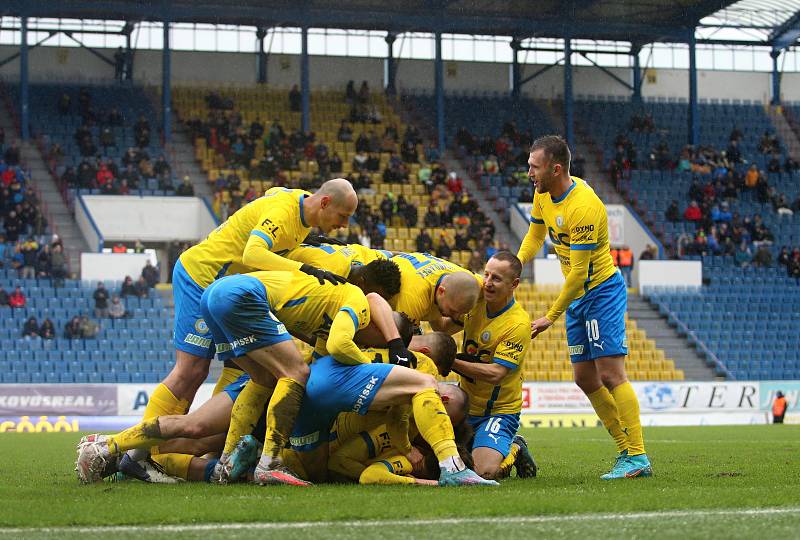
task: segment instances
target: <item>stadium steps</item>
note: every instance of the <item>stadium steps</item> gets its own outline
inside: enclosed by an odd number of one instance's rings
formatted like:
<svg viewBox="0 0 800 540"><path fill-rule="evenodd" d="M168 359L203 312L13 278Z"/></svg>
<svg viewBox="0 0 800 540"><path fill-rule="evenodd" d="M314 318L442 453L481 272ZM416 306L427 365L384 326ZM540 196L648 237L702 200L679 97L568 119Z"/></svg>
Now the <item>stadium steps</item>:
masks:
<svg viewBox="0 0 800 540"><path fill-rule="evenodd" d="M190 139L183 123L178 119L177 115L173 115L172 127L173 125L172 138L168 150L175 175L179 182L183 182L183 177L188 175L194 187L195 195L204 199L210 204L213 198L207 173L203 171L195 155L194 145Z"/></svg>
<svg viewBox="0 0 800 540"><path fill-rule="evenodd" d="M793 126L785 115L784 109L772 106L767 109L767 113L772 123L786 147L790 156L795 160L800 160L800 141L796 132L797 126Z"/></svg>
<svg viewBox="0 0 800 540"><path fill-rule="evenodd" d="M683 370L686 380L702 381L715 379L714 373L705 363L704 359L690 346L689 342L675 331L652 305L636 293L628 295L628 317L636 320L638 327L646 332L647 337L654 340L658 348L663 350L666 356L674 361L677 369Z"/></svg>
<svg viewBox="0 0 800 540"><path fill-rule="evenodd" d="M584 167L585 171L584 175L587 180L603 202L607 204L625 204L624 199L611 182L609 178L608 172L604 170L602 163L603 155L602 151L596 144L592 138L576 123L575 136L575 154L583 157L585 161Z"/></svg>

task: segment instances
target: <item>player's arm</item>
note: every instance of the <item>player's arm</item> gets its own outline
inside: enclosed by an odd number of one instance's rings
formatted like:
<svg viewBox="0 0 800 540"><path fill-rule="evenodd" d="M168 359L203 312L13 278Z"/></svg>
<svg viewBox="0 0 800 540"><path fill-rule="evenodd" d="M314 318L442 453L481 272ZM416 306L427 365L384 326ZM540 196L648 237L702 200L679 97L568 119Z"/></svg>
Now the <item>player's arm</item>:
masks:
<svg viewBox="0 0 800 540"><path fill-rule="evenodd" d="M530 218L529 230L524 237L517 254L523 265L532 259L541 249L544 244L547 230L542 215L536 196L534 195L533 205Z"/></svg>
<svg viewBox="0 0 800 540"><path fill-rule="evenodd" d="M389 351L389 363L414 368L416 367L416 356L408 350L401 337L398 329L394 321L391 307L387 301L376 293L370 293L366 295L369 306L369 311L371 319L384 337Z"/></svg>
<svg viewBox="0 0 800 540"><path fill-rule="evenodd" d="M328 353L334 357L340 363L351 365L370 363L371 359L361 351L354 341L355 333L369 323L369 314L366 315L367 322L361 327L359 323L359 316L351 307L344 307L339 310L332 323L326 343L325 347Z"/></svg>
<svg viewBox="0 0 800 540"><path fill-rule="evenodd" d="M410 462L403 456L398 455L390 457L390 459L378 461L366 467L359 477L359 484L376 484L387 485L414 484L418 483L416 479L410 476L405 476L412 470Z"/></svg>
<svg viewBox="0 0 800 540"><path fill-rule="evenodd" d="M392 446L404 455L408 455L412 450L412 446L409 438L410 418L412 410L410 402L409 404L396 405L389 408L386 413L386 427Z"/></svg>
<svg viewBox="0 0 800 540"><path fill-rule="evenodd" d="M509 372L510 368L494 362L490 363L481 363L477 356L471 357L465 354L459 354L453 364L453 371L474 380L478 380L495 385L499 384Z"/></svg>
<svg viewBox="0 0 800 540"><path fill-rule="evenodd" d="M598 233L599 221L596 209L589 207L582 207L571 213L570 219L570 271L566 277L565 282L558 297L547 313L546 318L551 322L555 322L574 300L579 297L588 278L590 263L593 251L597 246L596 242Z"/></svg>
<svg viewBox="0 0 800 540"><path fill-rule="evenodd" d="M433 317L428 321L433 331L437 331L446 333L449 335L453 335L463 330L464 322L448 317Z"/></svg>
<svg viewBox="0 0 800 540"><path fill-rule="evenodd" d="M266 209L259 217L258 223L251 231L242 255L242 264L260 270L285 271L295 271L300 270L302 263L290 260L272 251L275 245L280 243L287 228L285 224L289 217L286 211L279 208Z"/></svg>
<svg viewBox="0 0 800 540"><path fill-rule="evenodd" d="M509 327L495 348L491 363L476 363L470 362L466 355L460 355L462 359L456 359L452 369L468 377L486 382L495 385L499 384L509 372L518 369L520 364L527 354L531 339L527 316L525 322L520 322Z"/></svg>

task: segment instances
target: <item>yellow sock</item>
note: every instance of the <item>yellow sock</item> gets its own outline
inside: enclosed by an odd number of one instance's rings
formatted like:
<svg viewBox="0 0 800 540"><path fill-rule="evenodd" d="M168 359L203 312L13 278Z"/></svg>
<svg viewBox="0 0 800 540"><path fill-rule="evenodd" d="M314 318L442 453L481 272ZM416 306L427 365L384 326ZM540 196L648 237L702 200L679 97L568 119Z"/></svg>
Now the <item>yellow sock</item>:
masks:
<svg viewBox="0 0 800 540"><path fill-rule="evenodd" d="M500 468L497 478L506 478L510 476L511 469L516 459L520 449L519 445L515 443L511 443L509 454L501 461Z"/></svg>
<svg viewBox="0 0 800 540"><path fill-rule="evenodd" d="M180 408L182 403L189 404L184 400L179 400L166 385L160 383L155 389L151 395L143 415L143 419L148 419L159 416L163 416L175 414L184 414L184 412L175 412ZM180 410L183 411L182 407Z"/></svg>
<svg viewBox="0 0 800 540"><path fill-rule="evenodd" d="M622 452L628 449L628 439L622 425L617 403L612 395L605 386L601 386L599 389L587 396L591 403L596 413L616 443L618 451Z"/></svg>
<svg viewBox="0 0 800 540"><path fill-rule="evenodd" d="M642 429L640 421L640 409L638 400L633 387L630 383L626 381L614 388L611 392L616 403L623 429L627 433L628 455L639 455L645 453Z"/></svg>
<svg viewBox="0 0 800 540"><path fill-rule="evenodd" d="M163 441L157 417L145 420L134 426L115 435L108 437L108 448L115 454L138 448L149 448Z"/></svg>
<svg viewBox="0 0 800 540"><path fill-rule="evenodd" d="M431 388L417 393L412 397L412 408L415 422L423 439L429 444L440 462L450 458L459 456L455 441L453 428L441 399L435 389Z"/></svg>
<svg viewBox="0 0 800 540"><path fill-rule="evenodd" d="M168 475L188 480L189 469L191 461L194 456L187 454L167 453L169 454L163 454L153 455L152 459L161 465L166 473Z"/></svg>
<svg viewBox="0 0 800 540"><path fill-rule="evenodd" d="M225 387L238 379L244 372L236 368L228 367L223 367L223 369L212 393L212 397L223 391Z"/></svg>
<svg viewBox="0 0 800 540"><path fill-rule="evenodd" d="M231 413L231 420L223 451L226 455L231 453L242 436L252 433L274 389L257 384L251 379L245 386L234 403Z"/></svg>
<svg viewBox="0 0 800 540"><path fill-rule="evenodd" d="M267 464L269 460L278 458L281 451L287 443L300 408L305 389L304 385L288 377L279 378L267 407L265 431L265 439L263 449L263 454L268 460L262 463Z"/></svg>

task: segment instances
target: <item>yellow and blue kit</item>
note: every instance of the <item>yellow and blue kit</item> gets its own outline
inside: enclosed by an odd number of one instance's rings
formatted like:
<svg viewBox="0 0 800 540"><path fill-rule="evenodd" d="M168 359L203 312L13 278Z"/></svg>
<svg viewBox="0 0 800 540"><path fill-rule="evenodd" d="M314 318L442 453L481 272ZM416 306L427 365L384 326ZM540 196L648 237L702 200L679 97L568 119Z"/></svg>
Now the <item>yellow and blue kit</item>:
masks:
<svg viewBox="0 0 800 540"><path fill-rule="evenodd" d="M367 299L359 288L350 284L335 285L328 283L320 284L317 278L300 272L263 271L225 277L216 281L204 291L201 300L201 308L214 337L219 360L224 360L243 355L247 352L290 338L289 332L315 336L324 344L327 351L343 363L369 362L369 358L360 351L353 341L355 333L369 324L370 314Z"/></svg>
<svg viewBox="0 0 800 540"><path fill-rule="evenodd" d="M468 421L475 431L474 447L491 447L506 456L518 428L522 401L523 364L531 344L530 329L531 323L529 315L513 298L508 304L496 313L489 312L485 301L482 297L464 320L463 352L473 356L478 362L499 364L510 370L497 385L464 376L460 376L460 386L468 393L470 405Z"/></svg>
<svg viewBox="0 0 800 540"><path fill-rule="evenodd" d="M554 200L549 193L534 193L529 230L517 254L524 264L539 251L547 234L553 244L566 280L559 297L545 316L553 322L566 310L567 314L566 324L570 358L573 363L608 356L627 355L624 315L627 307L627 292L625 284L610 255L607 215L605 207L592 188L582 179L572 176L572 185L564 194Z"/></svg>
<svg viewBox="0 0 800 540"><path fill-rule="evenodd" d="M341 441L341 445L331 455L329 459L329 470L352 480L357 480L362 484L413 484L415 479L411 476L412 466L408 459L394 447L390 431L385 423L371 429L360 432L347 440Z"/></svg>
<svg viewBox="0 0 800 540"><path fill-rule="evenodd" d="M215 351L211 333L201 313L200 300L204 289L216 280L227 275L244 273L256 270L298 270L302 264L284 258L276 253L297 247L307 235L310 229L303 214L303 202L308 192L283 188L272 188L262 197L248 204L235 213L226 221L210 233L208 237L182 254L173 271L173 294L175 303L174 342L177 349L203 358L213 358Z"/></svg>
<svg viewBox="0 0 800 540"><path fill-rule="evenodd" d="M318 246L302 245L283 254L288 259L330 271L346 278L349 274L352 266L365 266L375 260L384 260L392 258L392 253L388 251L372 249L359 244L337 245L322 244Z"/></svg>
<svg viewBox="0 0 800 540"><path fill-rule="evenodd" d="M408 317L416 327L423 321L430 321L442 316L435 302L435 292L442 279L447 275L452 273L469 271L453 263L425 253L400 253L392 257L392 261L396 262L400 270L401 276L401 288L399 293L389 301L392 308ZM476 282L482 285L481 279L475 275Z"/></svg>

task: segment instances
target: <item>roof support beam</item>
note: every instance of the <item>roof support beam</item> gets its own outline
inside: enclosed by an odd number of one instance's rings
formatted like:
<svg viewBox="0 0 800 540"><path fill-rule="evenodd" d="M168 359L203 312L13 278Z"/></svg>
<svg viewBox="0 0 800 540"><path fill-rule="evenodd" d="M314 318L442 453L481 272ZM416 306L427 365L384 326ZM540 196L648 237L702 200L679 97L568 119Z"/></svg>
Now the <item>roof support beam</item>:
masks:
<svg viewBox="0 0 800 540"><path fill-rule="evenodd" d="M774 50L781 51L795 44L800 37L800 11L798 11L770 34L769 41Z"/></svg>
<svg viewBox="0 0 800 540"><path fill-rule="evenodd" d="M626 88L633 91L634 87L630 84L619 77L611 71L605 67L598 64L590 58L589 58L587 54L581 51L580 55L587 59L590 63L617 82Z"/></svg>

